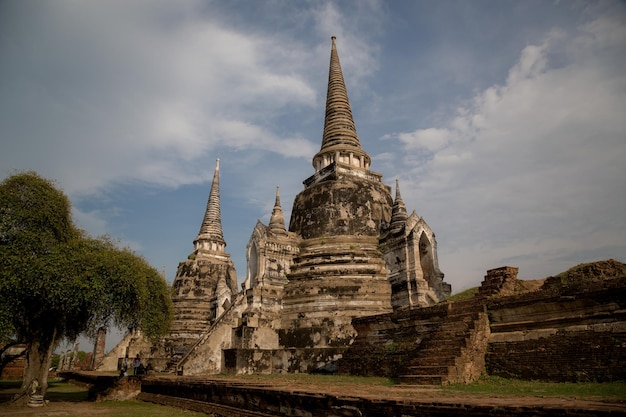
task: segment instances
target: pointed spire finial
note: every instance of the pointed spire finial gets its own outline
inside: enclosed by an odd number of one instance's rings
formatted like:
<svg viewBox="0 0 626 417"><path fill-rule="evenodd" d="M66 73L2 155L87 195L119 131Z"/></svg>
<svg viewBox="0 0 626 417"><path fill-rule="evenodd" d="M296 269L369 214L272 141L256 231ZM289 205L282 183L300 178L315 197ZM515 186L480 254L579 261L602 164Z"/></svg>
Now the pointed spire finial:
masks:
<svg viewBox="0 0 626 417"><path fill-rule="evenodd" d="M198 235L194 243L196 251L203 249L212 251L223 252L226 245L223 235L220 204L219 171L219 158L217 158L213 179L202 224Z"/></svg>
<svg viewBox="0 0 626 417"><path fill-rule="evenodd" d="M399 181L397 177L395 181L396 183L396 192L395 201L404 204L402 199L400 190Z"/></svg>
<svg viewBox="0 0 626 417"><path fill-rule="evenodd" d="M276 190L276 194L275 203L270 220L269 227L271 232L277 235L287 235L287 232L284 221L284 217L281 206L280 199L279 188L277 185Z"/></svg>
<svg viewBox="0 0 626 417"><path fill-rule="evenodd" d="M401 231L405 224L408 217L406 208L405 204L402 199L400 191L399 181L400 180L396 179L396 194L392 209L391 221L390 222L390 230L394 233Z"/></svg>
<svg viewBox="0 0 626 417"><path fill-rule="evenodd" d="M359 141L350 105L343 75L336 46L336 37L332 36L327 95L326 108L321 150L313 157L313 166L317 171L333 162L339 162L338 159L347 164L362 168L369 168L371 160L368 154L364 152Z"/></svg>

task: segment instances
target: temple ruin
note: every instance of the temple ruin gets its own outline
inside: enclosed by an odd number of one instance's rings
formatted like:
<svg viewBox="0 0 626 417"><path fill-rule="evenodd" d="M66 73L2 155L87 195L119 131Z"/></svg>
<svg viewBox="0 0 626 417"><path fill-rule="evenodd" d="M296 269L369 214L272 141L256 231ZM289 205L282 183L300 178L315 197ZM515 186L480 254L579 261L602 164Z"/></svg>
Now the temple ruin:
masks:
<svg viewBox="0 0 626 417"><path fill-rule="evenodd" d="M102 360L99 370L113 370L123 355L144 357L153 369L182 375L298 373L318 372L391 377L403 384L436 385L473 382L483 375L562 382L625 380L626 376L626 265L613 260L582 264L554 277L530 281L517 280L518 268L509 266L490 269L476 294L461 300L449 300L450 288L438 267L436 236L422 217L407 211L397 179L394 191L382 181L382 174L370 170L371 159L358 140L334 38L332 42L325 119L320 150L312 158L314 173L302 182L304 187L294 200L290 222L286 228L278 187L269 223L256 222L247 247L247 269L241 290L237 290L234 265L226 252L220 215L219 166L217 162L205 215L191 255L180 264L174 283L175 318L169 335L156 345L146 340L136 328ZM179 399L194 395L193 382L182 389L177 380L162 380L146 388L145 396L164 392Z"/></svg>
<svg viewBox="0 0 626 417"><path fill-rule="evenodd" d="M436 304L450 294L450 286L445 283L437 261L435 236L424 220L414 213L408 216L397 181L395 200L379 173L370 170L371 158L360 144L352 114L334 37L332 37L325 119L320 150L312 159L314 174L303 181L304 189L295 197L288 229L285 225L278 188L269 225L257 222L247 246L247 270L241 293L236 293L231 286L214 284L229 281L216 270L209 279L193 274L196 283L213 283L212 301L206 300L204 319L185 316L180 306L196 303L194 290L187 279L190 261L181 264L174 285L176 292L176 318L170 338L181 340L192 335L181 333L180 328L204 328L193 346L186 346L184 355L174 364L179 373L190 375L207 373L308 372L333 364L357 336L351 321L359 317ZM209 215L209 209L219 213L219 196L213 192L219 186L217 168L203 226L211 230L206 239L216 243L211 256L216 260L226 257L218 217Z"/></svg>
<svg viewBox="0 0 626 417"><path fill-rule="evenodd" d="M436 236L421 216L408 214L397 179L394 191L382 181L382 174L370 170L371 158L361 145L352 115L334 38L332 42L325 119L320 150L312 158L314 173L303 181L304 187L294 200L290 222L286 228L278 187L269 225L257 220L247 246L247 268L241 290L237 289L234 265L226 251L220 215L219 166L218 159L204 217L190 257L180 263L173 285L174 318L169 335L156 345L143 338L140 329L134 329L102 361L101 370L113 370L121 357L140 355L156 370L186 375L319 372L392 377L402 383L423 385L473 382L484 374L516 378L558 381L611 381L623 379L626 354L625 307L626 265L612 260L581 265L560 275L532 282L517 280L518 268L506 266L489 270L476 294L465 300L449 301L450 285L444 282L438 265Z"/></svg>
<svg viewBox="0 0 626 417"><path fill-rule="evenodd" d="M449 296L451 289L438 265L435 235L423 218L412 212L409 216L396 179L394 199L391 187L382 182L383 175L371 170L371 158L361 145L354 122L336 46L336 38L332 36L325 117L320 150L312 159L314 173L303 181L304 189L295 197L289 227L285 226L278 187L269 226L257 221L247 247L247 269L241 291L237 290L234 265L226 252L220 215L219 164L218 160L201 229L194 242L194 251L179 266L173 285L174 320L170 332L161 345L142 349L142 357L152 357L154 366L183 374L309 372L334 365L357 336L352 321L356 318L433 305ZM128 344L125 353L138 349Z"/></svg>

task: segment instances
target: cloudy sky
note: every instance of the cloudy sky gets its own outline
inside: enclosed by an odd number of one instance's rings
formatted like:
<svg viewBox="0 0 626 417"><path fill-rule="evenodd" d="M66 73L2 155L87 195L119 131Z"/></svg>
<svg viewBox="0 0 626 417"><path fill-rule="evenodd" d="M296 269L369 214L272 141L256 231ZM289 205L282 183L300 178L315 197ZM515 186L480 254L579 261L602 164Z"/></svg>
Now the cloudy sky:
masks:
<svg viewBox="0 0 626 417"><path fill-rule="evenodd" d="M398 178L407 207L425 218L437 235L440 267L455 292L480 284L487 269L507 265L520 267L520 278L542 278L583 262L612 258L626 262L626 7L625 2L460 0L456 1L260 1L150 0L70 1L1 0L0 5L0 179L25 169L57 181L72 201L77 224L93 235L108 234L133 248L173 281L178 262L186 259L201 225L216 159L220 157L222 218L225 237L241 283L245 275L245 248L257 219L268 222L278 185L287 220L295 195L303 189L302 181L314 172L310 161L321 145L331 35L335 35L360 142L373 159L372 170L382 173L388 185Z"/></svg>

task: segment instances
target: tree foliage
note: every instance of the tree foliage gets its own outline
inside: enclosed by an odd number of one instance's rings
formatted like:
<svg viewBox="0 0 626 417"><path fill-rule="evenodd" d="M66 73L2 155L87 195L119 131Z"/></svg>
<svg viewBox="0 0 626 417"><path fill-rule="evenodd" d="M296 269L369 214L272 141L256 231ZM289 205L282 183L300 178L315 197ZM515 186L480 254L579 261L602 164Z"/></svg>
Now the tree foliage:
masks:
<svg viewBox="0 0 626 417"><path fill-rule="evenodd" d="M64 338L73 339L83 332L92 333L100 326L140 327L149 337L156 337L166 332L170 324L172 311L167 285L156 269L128 248L120 248L108 237L92 238L74 226L71 216L71 206L68 198L51 182L30 171L6 178L0 185L0 323L0 338L18 340L28 345L27 375L29 367L48 367L51 352L57 342ZM38 384L45 383L46 376L40 368L32 378L38 379ZM31 360L41 362L34 365Z"/></svg>

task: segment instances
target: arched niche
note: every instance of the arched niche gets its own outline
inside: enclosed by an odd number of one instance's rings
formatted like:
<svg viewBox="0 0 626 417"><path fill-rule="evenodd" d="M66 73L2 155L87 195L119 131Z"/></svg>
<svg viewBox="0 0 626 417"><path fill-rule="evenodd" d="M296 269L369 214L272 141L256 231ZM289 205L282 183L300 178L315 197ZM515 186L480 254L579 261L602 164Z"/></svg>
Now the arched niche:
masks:
<svg viewBox="0 0 626 417"><path fill-rule="evenodd" d="M423 275L423 279L432 287L436 281L437 277L435 271L434 261L433 254L433 247L431 242L426 233L422 232L420 236L419 243L419 252L420 264L422 271Z"/></svg>
<svg viewBox="0 0 626 417"><path fill-rule="evenodd" d="M255 242L249 246L248 259L247 272L247 276L248 288L252 288L255 286L259 270L259 266L260 260L258 248L256 242Z"/></svg>

